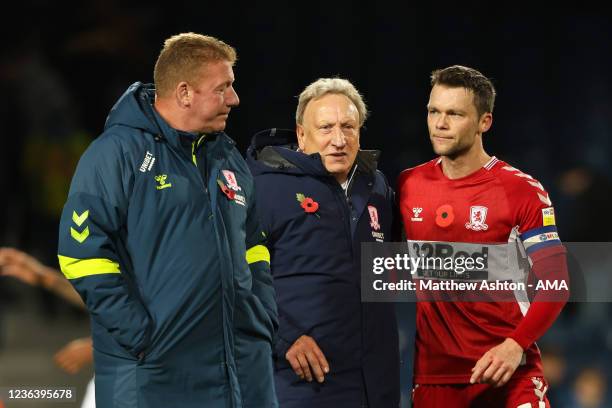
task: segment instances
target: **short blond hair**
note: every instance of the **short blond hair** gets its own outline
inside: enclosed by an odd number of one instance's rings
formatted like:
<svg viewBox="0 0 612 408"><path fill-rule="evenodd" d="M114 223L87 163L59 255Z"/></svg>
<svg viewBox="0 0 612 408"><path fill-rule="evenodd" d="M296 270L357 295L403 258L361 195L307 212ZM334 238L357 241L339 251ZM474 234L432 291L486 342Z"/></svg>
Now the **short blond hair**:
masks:
<svg viewBox="0 0 612 408"><path fill-rule="evenodd" d="M175 35L166 40L156 62L154 70L154 80L157 94L162 97L171 93L180 81L196 81L200 70L205 63L220 61L228 61L233 65L237 58L236 49L214 37L189 32Z"/></svg>
<svg viewBox="0 0 612 408"><path fill-rule="evenodd" d="M368 115L367 107L362 96L351 82L345 79L334 77L336 78L321 78L310 84L305 88L299 96L298 105L296 111L296 123L302 125L304 114L306 107L310 101L315 100L329 94L339 94L344 95L351 100L357 109L359 114L359 127L363 125Z"/></svg>

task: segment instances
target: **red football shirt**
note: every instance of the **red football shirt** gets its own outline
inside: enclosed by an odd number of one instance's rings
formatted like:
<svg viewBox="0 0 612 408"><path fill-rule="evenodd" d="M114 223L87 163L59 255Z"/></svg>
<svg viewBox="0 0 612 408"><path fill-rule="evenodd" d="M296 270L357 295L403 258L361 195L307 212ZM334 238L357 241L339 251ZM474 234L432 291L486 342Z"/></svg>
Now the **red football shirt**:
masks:
<svg viewBox="0 0 612 408"><path fill-rule="evenodd" d="M468 243L507 243L515 237L531 261L537 259L539 250L545 249L548 256L555 247L564 252L555 227L554 211L548 195L540 183L528 175L493 157L485 166L465 177L451 180L443 174L440 158L402 172L399 178L398 189L400 208L408 240ZM414 382L420 384L440 384L469 383L471 369L485 352L504 341L515 329L529 308L528 302L418 302L417 307L417 327ZM526 349L523 361L513 377L543 376L540 353L534 342Z"/></svg>

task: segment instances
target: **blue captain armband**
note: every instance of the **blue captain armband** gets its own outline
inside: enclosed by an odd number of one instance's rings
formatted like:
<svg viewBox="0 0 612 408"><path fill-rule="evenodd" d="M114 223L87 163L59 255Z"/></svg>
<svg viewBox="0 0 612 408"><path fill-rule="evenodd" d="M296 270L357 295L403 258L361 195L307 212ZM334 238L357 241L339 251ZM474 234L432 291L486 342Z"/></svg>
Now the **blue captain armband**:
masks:
<svg viewBox="0 0 612 408"><path fill-rule="evenodd" d="M556 226L553 225L542 227L529 230L520 235L520 238L528 255L530 255L534 252L541 249L558 245L561 245Z"/></svg>

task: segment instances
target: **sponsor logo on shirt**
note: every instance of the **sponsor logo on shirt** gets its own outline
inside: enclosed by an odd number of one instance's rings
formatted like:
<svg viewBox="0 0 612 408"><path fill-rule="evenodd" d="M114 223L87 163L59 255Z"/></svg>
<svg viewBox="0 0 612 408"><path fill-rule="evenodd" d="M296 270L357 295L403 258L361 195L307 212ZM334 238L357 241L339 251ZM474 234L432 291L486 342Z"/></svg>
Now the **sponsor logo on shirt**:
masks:
<svg viewBox="0 0 612 408"><path fill-rule="evenodd" d="M535 244L552 240L559 240L559 237L558 232L546 232L529 238L523 241L526 244Z"/></svg>
<svg viewBox="0 0 612 408"><path fill-rule="evenodd" d="M412 216L411 221L416 222L422 222L424 218L420 217L420 215L423 210L423 208L419 207L414 207L412 208L413 214L413 218Z"/></svg>
<svg viewBox="0 0 612 408"><path fill-rule="evenodd" d="M554 209L553 207L550 207L542 209L543 221L543 226L546 226L555 225L555 218Z"/></svg>
<svg viewBox="0 0 612 408"><path fill-rule="evenodd" d="M372 231L372 237L378 242L384 242L384 233L380 232Z"/></svg>
<svg viewBox="0 0 612 408"><path fill-rule="evenodd" d="M559 233L553 232L549 233L541 234L538 239L542 242L544 242L553 239L559 239L558 234Z"/></svg>
<svg viewBox="0 0 612 408"><path fill-rule="evenodd" d="M235 195L235 199L234 201L238 204L243 205L241 206L246 206L246 200L244 196L239 194L237 194Z"/></svg>
<svg viewBox="0 0 612 408"><path fill-rule="evenodd" d="M148 151L147 151L145 155L144 159L139 169L140 172L145 172L150 171L155 161L155 159L152 153Z"/></svg>
<svg viewBox="0 0 612 408"><path fill-rule="evenodd" d="M484 206L470 206L470 222L466 223L465 227L474 231L484 231L488 229L488 225L485 223L488 209Z"/></svg>

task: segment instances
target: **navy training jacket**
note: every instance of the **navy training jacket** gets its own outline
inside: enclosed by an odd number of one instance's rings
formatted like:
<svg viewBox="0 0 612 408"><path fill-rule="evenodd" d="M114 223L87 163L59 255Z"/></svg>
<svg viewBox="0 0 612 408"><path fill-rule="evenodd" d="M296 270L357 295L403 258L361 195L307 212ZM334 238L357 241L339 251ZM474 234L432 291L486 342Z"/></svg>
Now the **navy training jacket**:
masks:
<svg viewBox="0 0 612 408"><path fill-rule="evenodd" d="M376 169L379 153L375 151L359 151L346 194L335 178L326 171L318 154L308 155L296 151L296 132L273 129L255 134L247 153L247 162L255 178L257 201L271 256L271 266L279 314L279 329L274 348L276 390L281 407L360 407L366 402L370 408L399 407L399 364L398 337L394 305L389 303L362 303L360 295L360 246L361 242L392 241L394 194L382 173ZM330 364L330 372L322 383L301 381L285 359L285 352L302 333L314 337ZM319 205L315 212L306 212L299 200L310 198Z"/></svg>
<svg viewBox="0 0 612 408"><path fill-rule="evenodd" d="M269 266L269 255L256 213L253 179L245 162L226 134L197 135L173 130L153 108L154 88L135 82L110 111L103 134L90 145L79 162L62 215L59 234L59 259L63 272L83 298L90 312L95 354L96 403L98 408L207 407L277 407L273 384L271 346L277 322L277 314Z"/></svg>

